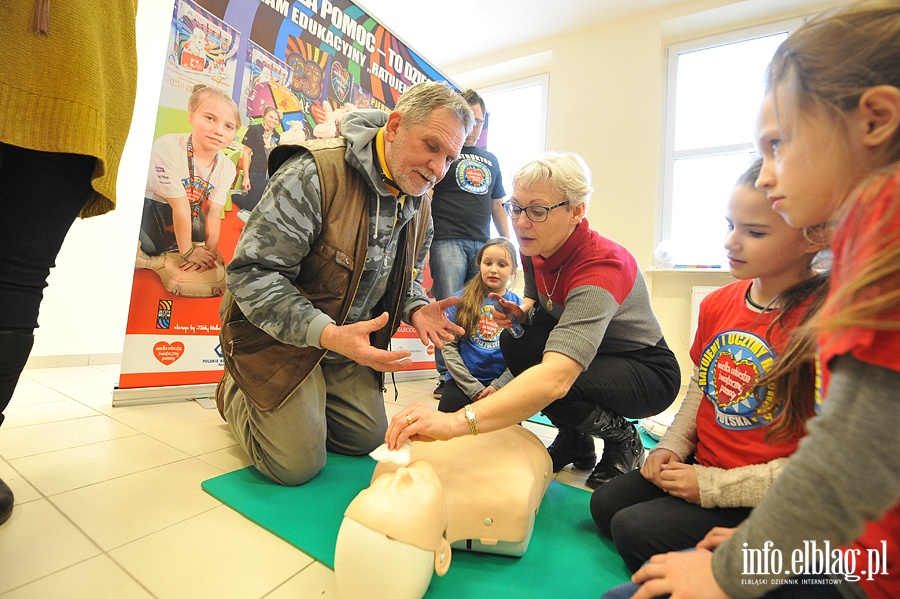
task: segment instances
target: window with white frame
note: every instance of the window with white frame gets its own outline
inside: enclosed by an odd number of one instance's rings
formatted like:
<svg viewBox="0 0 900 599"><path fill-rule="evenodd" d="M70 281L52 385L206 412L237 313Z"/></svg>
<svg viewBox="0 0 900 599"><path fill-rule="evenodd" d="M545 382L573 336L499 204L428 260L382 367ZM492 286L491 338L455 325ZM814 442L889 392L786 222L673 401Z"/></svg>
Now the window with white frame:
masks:
<svg viewBox="0 0 900 599"><path fill-rule="evenodd" d="M663 195L660 216L661 242L657 249L657 257L665 255L663 260L655 259L654 264L680 267L725 265L724 238L726 233L725 205L737 178L751 163L755 155L754 124L764 92L764 78L766 67L780 43L803 22L801 18L672 45L667 48L666 119Z"/></svg>
<svg viewBox="0 0 900 599"><path fill-rule="evenodd" d="M549 76L540 75L477 90L484 100L488 114L487 127L487 149L496 155L499 162L505 192L508 198L512 193L512 176L524 164L545 152L546 144L547 105ZM498 234L492 223L492 235ZM510 226L510 236L515 237ZM513 243L518 245L514 238Z"/></svg>

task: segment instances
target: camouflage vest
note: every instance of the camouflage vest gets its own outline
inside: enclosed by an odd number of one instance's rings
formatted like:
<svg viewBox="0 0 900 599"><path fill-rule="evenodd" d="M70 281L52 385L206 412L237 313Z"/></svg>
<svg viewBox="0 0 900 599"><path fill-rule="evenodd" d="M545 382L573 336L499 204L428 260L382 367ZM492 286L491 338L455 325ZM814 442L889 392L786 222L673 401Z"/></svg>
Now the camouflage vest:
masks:
<svg viewBox="0 0 900 599"><path fill-rule="evenodd" d="M342 138L310 141L295 147L293 152L308 151L312 154L319 176L323 221L321 234L312 244L310 253L302 260L299 275L294 285L313 305L340 324L344 323L357 291L367 257L370 189L361 174L345 162L346 141ZM281 343L248 321L228 291L222 299L223 326L219 335L225 364L224 378L231 376L247 398L261 411L276 409L302 384L326 353L325 349L297 346ZM420 202L418 214L401 230L398 251L386 292L372 313L389 312L389 325L371 335L372 345L385 350L400 322L401 308L414 276L414 262L423 244L430 217L430 199L424 196L408 200ZM223 391L221 381L216 395ZM287 158L283 150L278 158Z"/></svg>

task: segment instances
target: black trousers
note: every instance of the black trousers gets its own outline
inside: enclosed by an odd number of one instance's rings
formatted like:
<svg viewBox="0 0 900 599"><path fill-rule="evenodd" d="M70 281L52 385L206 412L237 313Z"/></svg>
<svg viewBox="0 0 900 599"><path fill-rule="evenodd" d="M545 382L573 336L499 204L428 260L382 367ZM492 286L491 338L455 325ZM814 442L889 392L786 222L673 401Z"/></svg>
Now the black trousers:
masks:
<svg viewBox="0 0 900 599"><path fill-rule="evenodd" d="M635 351L612 354L598 353L587 369L578 376L566 396L549 404L542 412L559 429L576 429L598 406L627 418L642 418L660 413L672 404L680 388L681 374L676 358L662 339L658 346ZM501 351L511 372L516 375L541 362L548 337L557 321L542 310L537 310L533 325L525 326L525 335L516 339L505 329L500 337Z"/></svg>
<svg viewBox="0 0 900 599"><path fill-rule="evenodd" d="M91 185L96 159L90 156L62 153L40 152L0 143L0 215L0 345L0 424L4 420L3 412L11 398L33 343L32 331L38 327L38 315L48 277L67 233L75 219L93 193ZM72 301L81 300L76 295Z"/></svg>
<svg viewBox="0 0 900 599"><path fill-rule="evenodd" d="M249 175L249 179L251 187L244 196L236 195L234 199L241 209L252 211L259 202L269 179L266 169L254 170L251 168Z"/></svg>
<svg viewBox="0 0 900 599"><path fill-rule="evenodd" d="M458 385L454 379L451 377L446 380L437 411L452 413L464 408L466 405L474 403ZM488 386L491 381L480 381L483 385Z"/></svg>
<svg viewBox="0 0 900 599"><path fill-rule="evenodd" d="M0 326L0 330L13 330L30 333L38 326L38 314L47 280L66 235L74 221L93 193L91 182L96 162L96 158L76 154L40 152L0 143L0 215Z"/></svg>
<svg viewBox="0 0 900 599"><path fill-rule="evenodd" d="M634 572L646 561L655 554L692 548L715 526L735 527L748 516L752 508L706 508L669 495L642 476L638 469L619 476L599 487L593 492L590 504L591 514L601 533L611 538L629 569Z"/></svg>

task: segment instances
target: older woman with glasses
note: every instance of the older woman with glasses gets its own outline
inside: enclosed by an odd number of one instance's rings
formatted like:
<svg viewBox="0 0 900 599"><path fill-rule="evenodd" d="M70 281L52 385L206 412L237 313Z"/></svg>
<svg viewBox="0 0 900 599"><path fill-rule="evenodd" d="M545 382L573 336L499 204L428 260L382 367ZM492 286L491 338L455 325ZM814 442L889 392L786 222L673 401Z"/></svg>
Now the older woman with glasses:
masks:
<svg viewBox="0 0 900 599"><path fill-rule="evenodd" d="M582 158L574 153L550 153L523 166L513 178L513 197L503 206L513 223L522 254L525 277L525 298L521 306L495 298L506 314L496 313L497 321L509 326L509 316L524 324L525 334L517 338L506 332L501 337L501 350L515 379L495 393L455 413L443 414L416 402L393 418L385 439L391 449L406 440L434 440L500 429L528 418L540 410L560 431L548 449L556 472L571 463L580 469L594 468L586 483L593 489L627 471L639 468L644 458L643 446L634 425L625 418L640 418L659 413L671 404L680 388L680 370L652 310L646 285L634 257L623 247L591 230L585 217L591 192L590 173ZM597 463L593 435L605 440L602 459Z"/></svg>

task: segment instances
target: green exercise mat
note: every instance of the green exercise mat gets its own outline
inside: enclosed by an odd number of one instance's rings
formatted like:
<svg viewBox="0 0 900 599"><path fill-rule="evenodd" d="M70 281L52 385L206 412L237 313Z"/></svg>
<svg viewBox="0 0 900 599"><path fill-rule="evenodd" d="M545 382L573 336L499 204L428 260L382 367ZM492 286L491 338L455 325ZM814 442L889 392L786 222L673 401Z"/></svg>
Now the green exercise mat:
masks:
<svg viewBox="0 0 900 599"><path fill-rule="evenodd" d="M520 558L454 550L450 569L444 577L433 576L426 598L490 597L496 599L504 597L525 598L536 597L597 597L610 587L628 581L630 574L610 541L600 536L590 516L588 491L552 482L547 491L536 519L533 535L525 555ZM376 463L369 457L351 457L328 453L328 464L312 481L300 487L285 487L270 482L252 466L204 481L203 489L236 511L333 569L336 540L345 509L360 490L368 486Z"/></svg>

